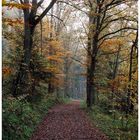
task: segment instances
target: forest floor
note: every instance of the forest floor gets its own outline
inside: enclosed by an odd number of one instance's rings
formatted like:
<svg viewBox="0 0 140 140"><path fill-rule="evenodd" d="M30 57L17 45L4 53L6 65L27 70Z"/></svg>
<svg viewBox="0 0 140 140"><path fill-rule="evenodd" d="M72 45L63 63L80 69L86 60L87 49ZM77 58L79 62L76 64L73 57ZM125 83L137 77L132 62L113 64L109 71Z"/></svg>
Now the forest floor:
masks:
<svg viewBox="0 0 140 140"><path fill-rule="evenodd" d="M104 134L97 128L96 128L88 117L85 111L80 108L80 101L76 101L76 100L68 104L57 105L55 106L51 109L50 110L47 115L36 129L30 140L108 140L109 138Z"/></svg>

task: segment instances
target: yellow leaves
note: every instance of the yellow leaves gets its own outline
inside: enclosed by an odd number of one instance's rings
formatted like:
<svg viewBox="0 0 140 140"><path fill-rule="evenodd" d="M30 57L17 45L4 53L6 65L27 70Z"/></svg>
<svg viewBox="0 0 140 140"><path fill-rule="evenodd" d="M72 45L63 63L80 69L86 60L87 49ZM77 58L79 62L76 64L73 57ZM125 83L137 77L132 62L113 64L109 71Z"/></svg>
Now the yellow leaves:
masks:
<svg viewBox="0 0 140 140"><path fill-rule="evenodd" d="M2 5L3 7L6 3L6 0L2 0Z"/></svg>
<svg viewBox="0 0 140 140"><path fill-rule="evenodd" d="M133 78L137 83L138 79L138 67L135 73L133 73Z"/></svg>
<svg viewBox="0 0 140 140"><path fill-rule="evenodd" d="M135 40L136 36L136 34L133 34L133 33L129 35L129 37L131 40Z"/></svg>

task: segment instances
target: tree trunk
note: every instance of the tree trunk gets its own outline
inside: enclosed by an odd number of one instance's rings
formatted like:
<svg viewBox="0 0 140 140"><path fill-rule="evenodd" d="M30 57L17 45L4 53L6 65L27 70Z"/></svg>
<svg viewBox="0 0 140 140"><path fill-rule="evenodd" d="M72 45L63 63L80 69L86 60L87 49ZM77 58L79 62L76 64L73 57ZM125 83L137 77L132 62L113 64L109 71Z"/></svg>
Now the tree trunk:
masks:
<svg viewBox="0 0 140 140"><path fill-rule="evenodd" d="M65 82L64 90L65 94L64 92L65 97L70 97L69 92L68 77L68 74L66 73L65 81L64 84Z"/></svg>
<svg viewBox="0 0 140 140"><path fill-rule="evenodd" d="M18 72L17 77L14 79L13 84L13 96L18 96L19 92L21 94L27 93L25 94L29 93L29 78L30 64L31 56L33 41L33 35L35 27L31 24L30 23L29 11L27 10L25 10L24 15L24 43L23 49L24 51L23 55L23 59L21 63L20 68Z"/></svg>
<svg viewBox="0 0 140 140"><path fill-rule="evenodd" d="M131 94L131 87L132 75L132 71L133 57L133 51L134 45L132 45L130 55L130 60L129 73L129 82L127 96L127 108L126 113L127 115L130 111L131 107L131 98L130 100Z"/></svg>
<svg viewBox="0 0 140 140"><path fill-rule="evenodd" d="M89 36L88 47L88 61L87 76L87 107L89 108L93 107L92 106L95 102L95 72L96 62L96 58L98 50L98 32L95 32L97 33L93 36ZM94 24L95 21L90 19L90 23Z"/></svg>
<svg viewBox="0 0 140 140"><path fill-rule="evenodd" d="M126 114L128 114L128 113L133 111L134 106L133 103L132 104L130 97L131 99L131 93L132 95L131 90L131 86L132 78L133 64L133 58L134 48L137 49L138 41L138 32L137 30L136 38L131 47L130 55L130 59L129 74L129 82L127 96L127 107Z"/></svg>
<svg viewBox="0 0 140 140"><path fill-rule="evenodd" d="M53 84L52 85L52 81L51 78L48 84L48 93L53 93L55 90L55 88ZM54 27L53 22L53 11L54 11L52 6L51 13L50 26L51 31L52 30L54 28L53 25ZM52 47L50 45L49 50L49 54L50 56L53 55ZM53 33L51 32L50 35L50 40L53 40ZM53 63L50 59L50 64L53 65L54 63L54 61Z"/></svg>
<svg viewBox="0 0 140 140"><path fill-rule="evenodd" d="M91 63L89 68L88 66L87 73L87 107L89 108L93 107L92 106L95 102L95 84L94 80L95 76L95 66L96 62L95 58L92 58L92 62Z"/></svg>
<svg viewBox="0 0 140 140"><path fill-rule="evenodd" d="M87 107L89 108L93 107L92 106L95 102L95 70L96 64L97 48L97 36L96 34L93 38L92 36L92 40L90 42L89 40L88 52L89 50L88 55L88 61L87 76ZM88 39L90 40L90 38ZM91 49L92 47L92 51Z"/></svg>
<svg viewBox="0 0 140 140"><path fill-rule="evenodd" d="M53 93L54 91L54 87L51 80L50 81L48 84L48 93Z"/></svg>
<svg viewBox="0 0 140 140"><path fill-rule="evenodd" d="M22 63L20 66L20 68L16 78L13 81L13 87L12 92L13 90L13 96L17 96L18 94L19 93L24 94L23 91L27 94L30 93L29 90L30 89L28 85L32 86L29 80L30 62L32 56L31 52L32 54L33 37L34 31L36 26L46 15L56 2L58 0L52 0L48 6L37 19L36 16L37 18L36 12L37 14L37 9L42 3L41 1L37 3L37 0L33 0L32 3L32 8L27 8L23 9L24 15L24 45L23 49L24 51ZM25 1L21 1L21 3L29 5L30 3L30 1L28 0L23 0ZM22 90L19 90L20 89Z"/></svg>
<svg viewBox="0 0 140 140"><path fill-rule="evenodd" d="M69 92L69 72L70 64L68 59L66 58L65 57L64 68L65 75L64 82L64 96L66 97L70 97Z"/></svg>
<svg viewBox="0 0 140 140"><path fill-rule="evenodd" d="M100 16L95 17L91 15L89 17L89 24L90 30L89 28L88 43L88 63L89 67L88 65L87 76L87 107L91 108L94 103L95 103L95 72L96 62L96 58L98 50L98 41L99 43L98 39L100 27ZM92 13L96 13L100 14L101 12L101 4L99 7L93 8L92 4L91 7L90 12ZM99 2L101 1L97 1L97 4L101 3Z"/></svg>

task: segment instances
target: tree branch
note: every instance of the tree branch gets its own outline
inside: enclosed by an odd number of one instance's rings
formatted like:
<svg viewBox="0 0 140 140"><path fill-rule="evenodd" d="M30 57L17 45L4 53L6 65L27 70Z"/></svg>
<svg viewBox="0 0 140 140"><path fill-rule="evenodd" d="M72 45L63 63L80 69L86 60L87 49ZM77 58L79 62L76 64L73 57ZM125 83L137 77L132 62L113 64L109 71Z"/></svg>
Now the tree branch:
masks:
<svg viewBox="0 0 140 140"><path fill-rule="evenodd" d="M86 14L87 16L88 14L88 13L82 10L78 7L75 5L70 4L69 2L63 1L58 1L58 2L67 4L67 5L71 6L80 11Z"/></svg>
<svg viewBox="0 0 140 140"><path fill-rule="evenodd" d="M99 41L103 39L108 36L113 35L111 34L115 34L121 31L126 30L138 30L136 28L130 27L126 27L119 29L115 31L104 35L97 40Z"/></svg>
<svg viewBox="0 0 140 140"><path fill-rule="evenodd" d="M40 16L36 19L35 24L36 25L40 22L49 11L53 6L56 2L58 0L52 0L49 5Z"/></svg>
<svg viewBox="0 0 140 140"><path fill-rule="evenodd" d="M81 61L76 59L73 57L70 58L74 60L82 65L87 65L81 62Z"/></svg>
<svg viewBox="0 0 140 140"><path fill-rule="evenodd" d="M109 24L113 22L122 20L125 21L131 21L138 22L134 20L136 19L130 19L126 17L119 17L114 19L113 19L107 22L106 23L100 30L100 32L104 30L108 25L109 27Z"/></svg>
<svg viewBox="0 0 140 140"><path fill-rule="evenodd" d="M41 7L41 5L44 1L45 0L40 0L37 4L37 9L40 5Z"/></svg>
<svg viewBox="0 0 140 140"><path fill-rule="evenodd" d="M52 17L56 18L62 22L65 27L66 27L66 26L63 20L56 16L57 15L50 14L46 14L49 16L54 16Z"/></svg>

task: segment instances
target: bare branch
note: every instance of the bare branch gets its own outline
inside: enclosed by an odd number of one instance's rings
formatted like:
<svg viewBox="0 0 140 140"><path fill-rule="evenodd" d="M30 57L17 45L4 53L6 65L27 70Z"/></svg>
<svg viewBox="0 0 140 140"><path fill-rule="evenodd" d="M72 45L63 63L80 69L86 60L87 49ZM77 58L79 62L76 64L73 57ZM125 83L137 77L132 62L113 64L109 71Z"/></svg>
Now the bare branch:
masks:
<svg viewBox="0 0 140 140"><path fill-rule="evenodd" d="M104 35L97 40L99 41L103 39L108 36L115 34L121 31L128 30L137 30L137 28L129 27L125 27L120 29L119 29L113 32L111 32L107 34Z"/></svg>
<svg viewBox="0 0 140 140"><path fill-rule="evenodd" d="M53 6L56 2L58 0L52 0L49 5L37 19L36 18L35 25L36 25L40 22L49 11Z"/></svg>
<svg viewBox="0 0 140 140"><path fill-rule="evenodd" d="M69 2L63 1L58 1L58 2L67 4L67 5L71 6L80 11L86 14L87 15L89 14L85 11L81 10L81 8L80 8L75 5L70 4Z"/></svg>
<svg viewBox="0 0 140 140"><path fill-rule="evenodd" d="M31 20L34 20L35 14L36 16L37 8L37 0L32 0L32 6L30 14Z"/></svg>
<svg viewBox="0 0 140 140"><path fill-rule="evenodd" d="M41 7L41 5L44 1L45 0L40 0L37 4L37 9L40 5Z"/></svg>
<svg viewBox="0 0 140 140"><path fill-rule="evenodd" d="M63 20L56 16L57 15L50 14L46 14L49 16L51 16L61 21L65 27L66 27L66 26Z"/></svg>
<svg viewBox="0 0 140 140"><path fill-rule="evenodd" d="M82 63L81 61L76 59L73 57L70 58L74 60L79 63L80 63L80 64L85 66L87 64Z"/></svg>
<svg viewBox="0 0 140 140"><path fill-rule="evenodd" d="M23 2L24 1L20 0L20 3L23 4Z"/></svg>
<svg viewBox="0 0 140 140"><path fill-rule="evenodd" d="M137 22L136 19L129 19L129 17L119 17L114 19L107 21L109 22L104 22L106 23L100 30L100 32L104 30L108 25L109 27L109 23L110 24L113 22L122 20L125 21L132 21Z"/></svg>

